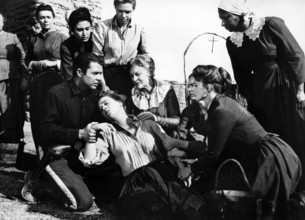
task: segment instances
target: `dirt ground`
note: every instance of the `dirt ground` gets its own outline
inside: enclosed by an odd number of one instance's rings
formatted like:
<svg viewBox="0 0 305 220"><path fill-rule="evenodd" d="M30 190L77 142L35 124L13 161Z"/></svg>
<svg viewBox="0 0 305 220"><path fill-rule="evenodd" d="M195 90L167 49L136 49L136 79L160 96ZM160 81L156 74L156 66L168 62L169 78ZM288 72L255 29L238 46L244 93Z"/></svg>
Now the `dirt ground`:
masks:
<svg viewBox="0 0 305 220"><path fill-rule="evenodd" d="M35 203L29 203L23 200L20 194L20 192L24 184L24 173L33 166L35 160L34 153L35 155L35 150L31 136L30 123L25 123L25 140L26 144L25 146L21 164L18 169L11 165L4 165L0 166L0 220L21 220L31 219L35 220L37 219L42 220L65 219L104 219L106 220L124 219L117 209L114 201L108 202L102 204L96 201L93 206L89 211L81 213L70 212L65 210L54 202L46 201L42 201Z"/></svg>

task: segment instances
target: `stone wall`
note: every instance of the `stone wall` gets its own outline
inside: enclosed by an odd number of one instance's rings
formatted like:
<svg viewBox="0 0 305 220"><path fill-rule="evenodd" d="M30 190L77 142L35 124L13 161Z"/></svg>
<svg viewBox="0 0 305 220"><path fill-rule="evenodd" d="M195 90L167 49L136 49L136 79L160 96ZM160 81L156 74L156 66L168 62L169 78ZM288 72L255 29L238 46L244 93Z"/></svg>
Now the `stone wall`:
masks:
<svg viewBox="0 0 305 220"><path fill-rule="evenodd" d="M0 11L5 15L6 19L4 29L10 32L17 33L20 39L25 46L29 35L31 32L31 27L35 22L35 9L40 3L50 4L53 8L56 15L55 22L55 26L63 32L68 35L67 20L71 12L75 9L79 7L88 7L95 22L101 18L102 0L0 0ZM174 88L179 101L180 109L181 110L186 106L185 91L185 85L179 83L175 81L170 81Z"/></svg>
<svg viewBox="0 0 305 220"><path fill-rule="evenodd" d="M83 6L89 8L90 11L94 20L99 20L101 16L102 0L0 0L0 10L4 15L7 18L4 25L4 29L10 32L17 33L21 41L24 43L26 42L27 38L31 31L31 26L35 21L35 10L36 6L42 3L49 4L53 7L56 15L55 22L55 26L63 32L68 34L67 19L72 11L76 8Z"/></svg>

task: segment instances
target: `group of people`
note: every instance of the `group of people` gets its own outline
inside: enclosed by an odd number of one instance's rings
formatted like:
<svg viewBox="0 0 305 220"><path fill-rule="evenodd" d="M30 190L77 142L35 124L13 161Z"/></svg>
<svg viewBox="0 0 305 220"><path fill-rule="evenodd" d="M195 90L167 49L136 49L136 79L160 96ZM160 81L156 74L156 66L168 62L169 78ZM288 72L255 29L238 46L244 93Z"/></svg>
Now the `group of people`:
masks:
<svg viewBox="0 0 305 220"><path fill-rule="evenodd" d="M17 38L2 31L0 37L11 41L13 60L21 64L15 78L9 78L7 73L0 81L0 85L15 93L26 87L26 81L30 78L30 109L32 130L39 162L37 167L26 174L26 183L21 193L26 200L34 202L37 198L36 190L49 187L57 199L64 198L60 202L72 211L87 211L92 205L94 198L86 182L87 178L94 184L96 179L109 177L112 173L119 172L121 187L118 204L127 217L143 219L156 215L165 218L204 219L207 211L205 194L213 189L217 169L226 159L234 158L242 165L252 190L263 201L262 216L271 219L288 218L287 203L294 198L303 209L305 205L305 177L302 173L305 169L305 96L304 92L305 70L304 54L282 19L275 17L258 18L251 13L243 0L221 0L218 10L222 25L233 34L227 39L227 47L232 63L235 79L242 95L246 98L248 105L247 110L235 100L227 96L232 81L230 75L225 69L211 65L198 65L189 76L187 86L192 103L183 110L181 114L177 97L171 83L155 79L155 62L148 53L145 30L131 19L136 6L136 0L114 0L115 16L111 19L94 24L87 8L79 8L71 13L68 23L71 34L69 38L55 29L53 25L55 14L50 5L39 5L36 10L36 18L42 30L33 36L25 54ZM222 177L224 189L240 189L240 179L234 166L228 166ZM4 120L4 108L1 89L1 112L0 119ZM193 130L204 138L198 140L191 135ZM49 185L42 188L39 182L44 178Z"/></svg>

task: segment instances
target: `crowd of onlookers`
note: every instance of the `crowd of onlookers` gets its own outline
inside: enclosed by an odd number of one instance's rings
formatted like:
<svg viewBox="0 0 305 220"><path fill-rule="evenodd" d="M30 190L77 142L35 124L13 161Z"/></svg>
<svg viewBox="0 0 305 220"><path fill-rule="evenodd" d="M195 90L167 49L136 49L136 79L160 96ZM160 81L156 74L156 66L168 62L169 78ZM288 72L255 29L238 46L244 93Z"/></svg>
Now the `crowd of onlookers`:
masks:
<svg viewBox="0 0 305 220"><path fill-rule="evenodd" d="M120 192L117 204L129 219L146 219L156 215L161 218L202 219L208 216L206 193L213 190L217 168L228 159L235 159L244 169L251 191L262 200L262 217L266 219L283 219L290 218L287 207L293 199L305 215L305 179L301 172L305 170L305 96L304 92L305 70L304 54L282 19L275 17L256 17L242 0L221 0L218 9L218 13L224 27L232 33L226 42L239 92L247 102L245 107L230 95L231 76L224 68L211 65L197 65L188 78L188 93L191 103L181 112L176 94L170 82L155 79L155 62L149 54L144 28L135 22L132 15L136 7L136 0L114 0L115 16L110 19L93 23L89 10L82 6L71 13L68 20L70 37L55 29L54 23L55 13L50 5L44 4L37 6L35 14L38 26L33 26L34 32L25 51L16 35L3 30L4 16L0 15L0 142L19 142L23 137L23 125L25 118L25 93L29 93L30 120L33 138L37 153L37 167L25 174L26 183L21 192L24 199L30 202L39 200L38 190L48 192L70 211L87 211L92 205L94 197L87 183L100 184L96 179L118 178ZM224 189L242 189L239 167L226 165L222 176L223 182L220 186ZM96 188L105 189L102 184Z"/></svg>

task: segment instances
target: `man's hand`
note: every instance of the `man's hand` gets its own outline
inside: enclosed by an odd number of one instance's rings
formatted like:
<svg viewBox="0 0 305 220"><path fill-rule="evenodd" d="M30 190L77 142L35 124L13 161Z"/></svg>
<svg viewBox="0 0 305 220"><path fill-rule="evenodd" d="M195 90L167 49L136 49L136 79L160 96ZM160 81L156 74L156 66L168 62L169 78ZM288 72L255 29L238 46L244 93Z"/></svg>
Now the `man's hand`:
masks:
<svg viewBox="0 0 305 220"><path fill-rule="evenodd" d="M92 125L92 129L94 129L96 131L106 132L107 133L115 131L115 129L112 124L106 123L100 123Z"/></svg>
<svg viewBox="0 0 305 220"><path fill-rule="evenodd" d="M92 128L92 126L98 124L97 122L92 122L88 124L84 129L80 129L79 132L79 138L87 142L91 143L95 143L96 141L96 130Z"/></svg>

